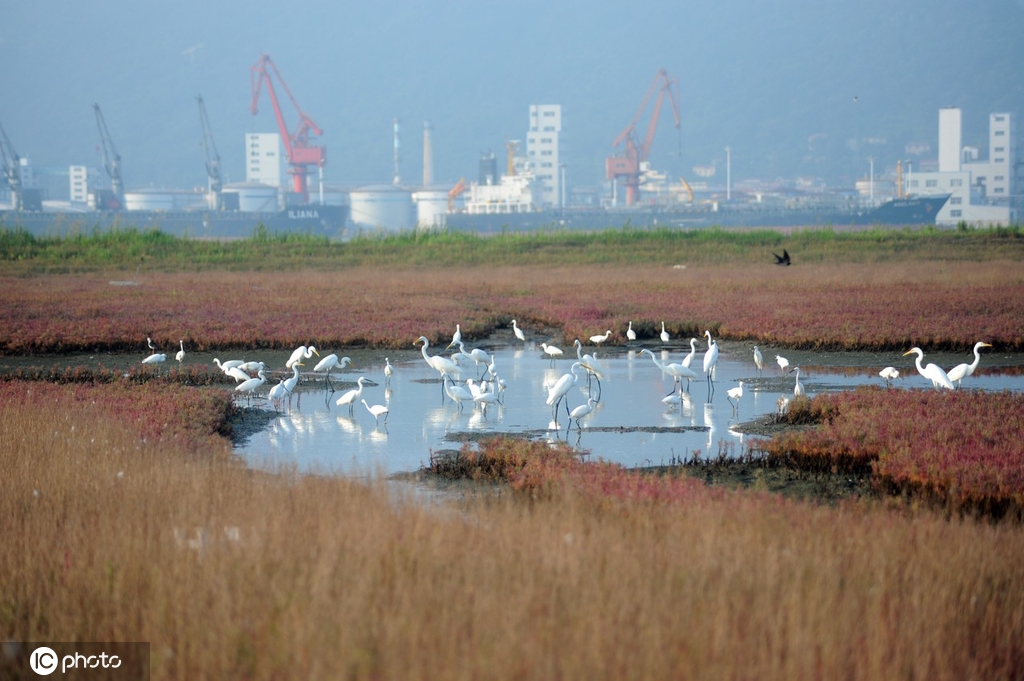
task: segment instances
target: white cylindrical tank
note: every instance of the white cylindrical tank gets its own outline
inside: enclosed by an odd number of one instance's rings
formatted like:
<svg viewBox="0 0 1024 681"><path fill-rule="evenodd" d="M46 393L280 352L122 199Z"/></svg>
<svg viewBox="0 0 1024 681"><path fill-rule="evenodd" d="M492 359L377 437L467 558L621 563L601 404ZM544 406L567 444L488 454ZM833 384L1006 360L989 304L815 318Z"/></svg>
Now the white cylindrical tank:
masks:
<svg viewBox="0 0 1024 681"><path fill-rule="evenodd" d="M395 230L412 229L415 225L415 214L411 194L408 190L391 185L373 185L353 190L350 194L350 213L352 222L357 226L366 228Z"/></svg>
<svg viewBox="0 0 1024 681"><path fill-rule="evenodd" d="M151 189L124 192L125 209L129 211L173 211L177 207L175 193L171 191Z"/></svg>
<svg viewBox="0 0 1024 681"><path fill-rule="evenodd" d="M425 189L412 193L412 199L416 206L417 226L421 229L426 229L445 226L448 209L448 192L444 190Z"/></svg>
<svg viewBox="0 0 1024 681"><path fill-rule="evenodd" d="M280 210L277 187L254 183L243 183L225 187L221 193L226 195L233 194L237 195L237 210L244 212L276 212ZM224 205L234 205L233 201L229 200Z"/></svg>

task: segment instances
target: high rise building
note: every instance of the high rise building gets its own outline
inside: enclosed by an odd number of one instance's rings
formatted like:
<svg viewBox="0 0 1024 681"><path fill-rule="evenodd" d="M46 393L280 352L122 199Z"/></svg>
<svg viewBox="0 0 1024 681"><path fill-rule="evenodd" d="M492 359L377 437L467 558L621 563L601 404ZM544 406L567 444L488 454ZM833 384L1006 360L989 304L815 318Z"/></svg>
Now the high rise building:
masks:
<svg viewBox="0 0 1024 681"><path fill-rule="evenodd" d="M281 188L282 184L282 165L281 138L279 133L247 133L246 138L246 181L250 183L257 183Z"/></svg>
<svg viewBox="0 0 1024 681"><path fill-rule="evenodd" d="M561 105L531 105L529 109L530 121L527 135L526 154L537 183L540 204L545 207L564 207L564 196L562 169L564 165L564 157L563 118Z"/></svg>

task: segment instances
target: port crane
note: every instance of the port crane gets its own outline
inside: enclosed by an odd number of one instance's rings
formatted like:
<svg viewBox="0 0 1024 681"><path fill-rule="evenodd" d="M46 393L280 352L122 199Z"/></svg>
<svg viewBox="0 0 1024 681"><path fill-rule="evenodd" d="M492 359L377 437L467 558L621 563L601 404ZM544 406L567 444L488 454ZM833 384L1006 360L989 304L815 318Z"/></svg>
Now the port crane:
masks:
<svg viewBox="0 0 1024 681"><path fill-rule="evenodd" d="M13 210L22 210L22 188L20 170L20 157L14 149L1 124L0 126L0 159L5 180L12 193Z"/></svg>
<svg viewBox="0 0 1024 681"><path fill-rule="evenodd" d="M112 201L97 201L97 208L119 208L123 205L124 195L124 187L121 175L121 158L109 133L99 104L93 103L102 148L104 168L111 182Z"/></svg>
<svg viewBox="0 0 1024 681"><path fill-rule="evenodd" d="M220 167L220 157L215 144L202 96L198 94L197 99L199 109L200 121L203 133L203 146L206 158L206 167L209 179L209 184L212 200L211 209L220 211L222 207L221 195L222 185L222 179Z"/></svg>
<svg viewBox="0 0 1024 681"><path fill-rule="evenodd" d="M302 198L304 202L308 202L307 174L309 166L317 166L321 171L326 162L326 151L324 147L310 144L310 135L317 136L322 135L322 130L299 106L269 55L263 53L258 62L251 67L251 82L252 98L250 110L253 115L258 114L258 105L262 84L265 82L285 149L287 159L290 166L288 172L293 175L293 188ZM273 83L272 74L288 97L299 116L299 123L294 133L288 130Z"/></svg>
<svg viewBox="0 0 1024 681"><path fill-rule="evenodd" d="M678 98L678 81L664 69L660 69L633 119L612 143L613 149L625 143L625 147L621 152L606 158L606 177L611 180L620 181L626 187L626 205L634 205L639 198L639 189L642 164L647 160L664 100L668 98L673 111L675 127L679 131L681 125ZM636 127L656 90L658 94L644 140L640 142Z"/></svg>

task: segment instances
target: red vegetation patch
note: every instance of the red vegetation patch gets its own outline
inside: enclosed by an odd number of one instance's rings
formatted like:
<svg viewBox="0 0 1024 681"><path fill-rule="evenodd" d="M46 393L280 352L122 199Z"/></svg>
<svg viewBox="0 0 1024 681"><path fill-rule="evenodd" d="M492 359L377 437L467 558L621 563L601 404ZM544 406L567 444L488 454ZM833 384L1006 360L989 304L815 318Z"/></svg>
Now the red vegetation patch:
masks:
<svg viewBox="0 0 1024 681"><path fill-rule="evenodd" d="M787 418L796 423L810 421L821 424L810 430L782 434L760 444L769 453L804 469L837 468L841 470L871 469L881 488L940 504L952 512L976 512L986 515L1024 517L1024 405L1024 396L1007 392L890 390L866 386L853 391L818 395L810 400L794 401Z"/></svg>
<svg viewBox="0 0 1024 681"><path fill-rule="evenodd" d="M166 442L183 443L190 452L205 454L230 451L230 444L225 437L230 432L229 419L235 407L228 391L202 390L171 383L150 383L142 385L129 382L65 384L12 380L0 382L0 404L18 403L38 407L59 407L62 412L89 414L98 411L114 418L126 428L137 431L142 441L151 444Z"/></svg>
<svg viewBox="0 0 1024 681"><path fill-rule="evenodd" d="M663 319L673 337L701 336L707 328L717 337L812 349L893 350L919 345L927 350L966 350L983 337L1002 351L1024 350L1024 287L1019 280L1019 263L945 263L938 272L933 264L807 266L781 269L773 266L668 268L664 267L585 266L558 268L521 266L412 269L398 271L356 266L337 271L164 273L146 274L135 287L111 286L109 282L124 275L56 275L0 278L7 304L0 308L0 352L7 354L137 350L148 335L161 347L172 348L184 337L187 347L201 352L217 348L288 348L310 343L325 347L363 346L408 348L419 335L445 342L458 322L466 338L481 338L514 319L529 332L547 335L559 329L563 343L613 329L609 344L623 344L626 324L632 320L641 339L656 337Z"/></svg>

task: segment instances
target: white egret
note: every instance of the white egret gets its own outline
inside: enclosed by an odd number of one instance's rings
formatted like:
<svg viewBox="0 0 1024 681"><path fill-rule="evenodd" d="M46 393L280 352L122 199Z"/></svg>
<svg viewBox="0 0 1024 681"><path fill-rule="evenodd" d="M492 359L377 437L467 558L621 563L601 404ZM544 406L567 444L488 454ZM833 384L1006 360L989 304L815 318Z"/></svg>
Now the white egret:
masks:
<svg viewBox="0 0 1024 681"><path fill-rule="evenodd" d="M457 344L459 347L461 353L474 361L475 365L479 368L480 364L489 365L492 359L491 355L485 351L479 348L473 348L467 351L463 342L460 340ZM484 375L481 372L481 377Z"/></svg>
<svg viewBox="0 0 1024 681"><path fill-rule="evenodd" d="M269 391L268 397L275 405L279 404L289 393L284 384L284 380L282 380Z"/></svg>
<svg viewBox="0 0 1024 681"><path fill-rule="evenodd" d="M179 340L180 346L180 350L176 353L175 358L180 364L184 359L186 354L183 345L183 340Z"/></svg>
<svg viewBox="0 0 1024 681"><path fill-rule="evenodd" d="M249 379L236 386L235 390L240 393L245 394L251 398L251 395L258 389L263 386L266 380L265 370L261 369L258 373L258 377Z"/></svg>
<svg viewBox="0 0 1024 681"><path fill-rule="evenodd" d="M393 374L394 368L390 363L389 358L385 357L385 366L383 371L385 376L385 382L390 384L390 380Z"/></svg>
<svg viewBox="0 0 1024 681"><path fill-rule="evenodd" d="M805 394L804 386L800 383L799 378L800 373L800 369L798 366L793 369L789 372L791 373L795 372L796 376L795 378L794 393L793 391L794 397L804 396Z"/></svg>
<svg viewBox="0 0 1024 681"><path fill-rule="evenodd" d="M727 391L727 399L732 404L734 409L738 409L738 402L742 397L744 392L743 389L744 384L743 381L739 381L738 387L732 388ZM736 403L733 403L733 399L735 399Z"/></svg>
<svg viewBox="0 0 1024 681"><path fill-rule="evenodd" d="M900 378L900 374L899 370L892 366L888 366L879 371L879 376L883 378L887 386L890 386L893 380Z"/></svg>
<svg viewBox="0 0 1024 681"><path fill-rule="evenodd" d="M360 400L369 413L375 417L375 425L379 426L379 420L380 416L384 415L384 423L386 424L389 413L389 409L387 406L378 404L372 405L368 404L365 399Z"/></svg>
<svg viewBox="0 0 1024 681"><path fill-rule="evenodd" d="M915 347L903 354L905 356L916 353L916 368L921 375L932 382L933 386L938 390L940 387L952 390L956 389L946 372L934 363L930 363L926 366L922 367L922 362L924 355L923 351L919 347Z"/></svg>
<svg viewBox="0 0 1024 681"><path fill-rule="evenodd" d="M683 387L681 382L684 377L687 381L687 387L689 387L689 380L699 378L695 372L679 363L671 363L666 365L659 361L653 352L647 349L641 349L640 354L648 354L656 366L664 373L673 377L673 393L678 383L680 391Z"/></svg>
<svg viewBox="0 0 1024 681"><path fill-rule="evenodd" d="M314 372L326 371L325 379L332 392L334 389L330 379L330 371L336 367L340 370L352 363L351 358L346 356L339 359L338 354L331 354L322 358L314 367Z"/></svg>
<svg viewBox="0 0 1024 681"><path fill-rule="evenodd" d="M166 361L166 354L158 353L153 353L142 360L142 364L151 364L162 363Z"/></svg>
<svg viewBox="0 0 1024 681"><path fill-rule="evenodd" d="M293 351L289 359L286 363L286 367L291 370L293 364L300 363L302 359L309 359L314 353L319 357L319 353L315 347L311 345L309 346L300 346Z"/></svg>
<svg viewBox="0 0 1024 681"><path fill-rule="evenodd" d="M628 326L626 333L626 336L629 341L635 341L637 337L635 332L632 327L632 323L630 320Z"/></svg>
<svg viewBox="0 0 1024 681"><path fill-rule="evenodd" d="M788 359L779 355L775 355L776 361L782 372L787 372L789 367L790 363Z"/></svg>
<svg viewBox="0 0 1024 681"><path fill-rule="evenodd" d="M691 364L696 352L696 346L699 341L695 338L691 338L689 342L691 348L690 352L681 362L684 367L691 368Z"/></svg>
<svg viewBox="0 0 1024 681"><path fill-rule="evenodd" d="M592 343L598 346L602 343L608 340L608 339L612 334L612 330L607 330L604 334L592 335L589 339Z"/></svg>
<svg viewBox="0 0 1024 681"><path fill-rule="evenodd" d="M588 380L588 387L589 389L591 377L596 378L598 383L599 393L598 399L600 399L601 384L600 379L603 372L603 367L600 363L595 354L582 354L582 344L577 338L574 342L577 352L578 361L587 372Z"/></svg>
<svg viewBox="0 0 1024 681"><path fill-rule="evenodd" d="M661 327L660 338L662 342L667 344L670 340L670 334L666 330L664 321L661 321Z"/></svg>
<svg viewBox="0 0 1024 681"><path fill-rule="evenodd" d="M285 388L290 395L293 392L299 381L299 363L292 366L293 371L293 375L283 381Z"/></svg>
<svg viewBox="0 0 1024 681"><path fill-rule="evenodd" d="M553 420L556 420L557 412L559 404L571 388L578 384L579 378L577 370L583 367L582 362L574 362L569 372L563 374L549 390L546 404L553 407ZM569 414L568 403L566 403L566 408L567 414Z"/></svg>
<svg viewBox="0 0 1024 681"><path fill-rule="evenodd" d="M249 361L238 365L238 368L247 373L247 374L251 374L253 372L257 372L261 369L265 369L266 365L262 362L254 361Z"/></svg>
<svg viewBox="0 0 1024 681"><path fill-rule="evenodd" d="M703 361L703 370L707 377L709 386L713 391L713 374L717 364L719 356L719 349L717 343L712 339L709 329L705 333L708 343L708 349L705 353Z"/></svg>
<svg viewBox="0 0 1024 681"><path fill-rule="evenodd" d="M244 363L244 360L229 360L222 363L218 358L214 358L213 362L225 373L231 368L239 366Z"/></svg>
<svg viewBox="0 0 1024 681"><path fill-rule="evenodd" d="M977 368L980 362L980 355L979 350L983 347L992 347L992 345L985 342L978 341L973 347L974 361L969 364L964 363L956 366L948 372L948 377L951 381L955 381L959 389L962 379L971 376Z"/></svg>
<svg viewBox="0 0 1024 681"><path fill-rule="evenodd" d="M438 371L442 379L442 391L444 390L443 381L445 377L449 377L453 379L457 378L461 375L461 370L458 365L450 359L440 356L429 356L426 351L429 346L429 340L424 336L420 336L414 345L417 343L422 343L421 352L424 359L434 370Z"/></svg>
<svg viewBox="0 0 1024 681"><path fill-rule="evenodd" d="M461 325L457 324L455 333L453 335L452 340L445 349L449 349L454 346L459 344L462 340L462 336L460 326Z"/></svg>
<svg viewBox="0 0 1024 681"><path fill-rule="evenodd" d="M485 415L488 404L500 403L500 396L494 390L490 382L486 381L481 386L480 391L473 396L474 403L480 405Z"/></svg>
<svg viewBox="0 0 1024 681"><path fill-rule="evenodd" d="M544 353L548 355L551 361L552 366L554 365L554 361L556 357L560 357L564 354L562 350L555 346L542 342L541 347Z"/></svg>
<svg viewBox="0 0 1024 681"><path fill-rule="evenodd" d="M759 377L763 368L763 355L756 344L753 348L753 360L757 369Z"/></svg>
<svg viewBox="0 0 1024 681"><path fill-rule="evenodd" d="M362 393L364 384L367 380L365 377L361 376L357 380L358 388L349 390L342 394L336 401L336 405L341 406L348 406L350 413L352 413L354 405L359 398L360 400Z"/></svg>
<svg viewBox="0 0 1024 681"><path fill-rule="evenodd" d="M231 367L224 372L228 376L235 379L237 383L240 383L253 378L239 366Z"/></svg>
<svg viewBox="0 0 1024 681"><path fill-rule="evenodd" d="M575 408L569 413L569 423L571 428L572 419L575 419L577 423L577 428L581 430L580 420L592 413L595 405L595 400L593 397L589 397L586 403Z"/></svg>
<svg viewBox="0 0 1024 681"><path fill-rule="evenodd" d="M449 377L450 385L445 382L445 389L450 398L458 404L460 411L463 407L463 402L473 401L474 397L472 393L465 387L457 385Z"/></svg>
<svg viewBox="0 0 1024 681"><path fill-rule="evenodd" d="M517 322L514 318L511 322L511 326L515 335L518 340L525 342L525 337L524 332L517 326Z"/></svg>

